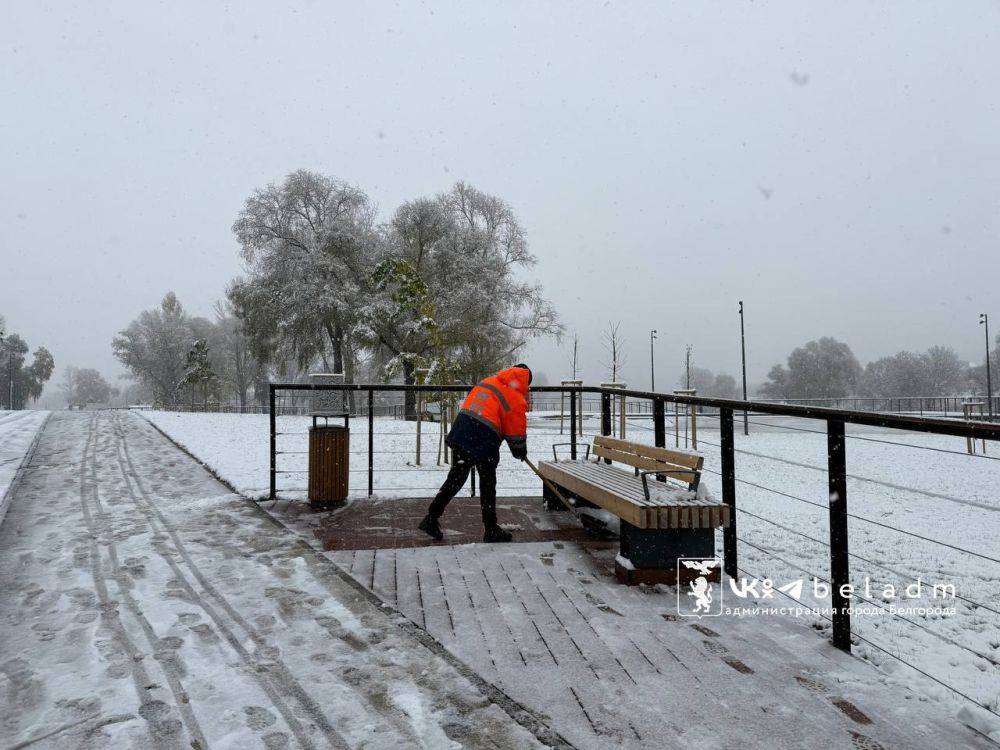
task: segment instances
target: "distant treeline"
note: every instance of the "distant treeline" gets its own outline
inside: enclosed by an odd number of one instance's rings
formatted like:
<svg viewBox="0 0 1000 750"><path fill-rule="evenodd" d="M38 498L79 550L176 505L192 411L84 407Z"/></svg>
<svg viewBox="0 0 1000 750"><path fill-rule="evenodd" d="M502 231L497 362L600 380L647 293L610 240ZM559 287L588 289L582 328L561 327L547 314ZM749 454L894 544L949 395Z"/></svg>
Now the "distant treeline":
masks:
<svg viewBox="0 0 1000 750"><path fill-rule="evenodd" d="M823 337L796 348L789 355L785 364L777 364L771 368L766 382L751 389L749 396L777 399L788 399L865 397L886 398L892 397L985 395L987 382L985 360L980 364L971 364L962 360L952 349L935 345L923 353L904 351L872 361L863 367L847 344L830 337ZM742 388L730 374L714 374L706 369L691 366L690 388L696 388L699 395L722 398L742 398ZM1000 335L991 353L994 395L999 391L997 377L1000 372ZM686 372L682 372L677 384L680 388L687 386Z"/></svg>

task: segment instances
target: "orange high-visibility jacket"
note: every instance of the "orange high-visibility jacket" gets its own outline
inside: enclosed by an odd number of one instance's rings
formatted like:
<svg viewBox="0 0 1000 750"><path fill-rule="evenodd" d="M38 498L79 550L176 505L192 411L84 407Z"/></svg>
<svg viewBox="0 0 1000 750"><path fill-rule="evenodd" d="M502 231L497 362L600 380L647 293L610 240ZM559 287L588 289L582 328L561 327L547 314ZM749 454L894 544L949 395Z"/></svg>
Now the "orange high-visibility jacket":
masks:
<svg viewBox="0 0 1000 750"><path fill-rule="evenodd" d="M511 447L526 443L529 373L527 369L520 367L511 367L481 381L470 391L464 402L448 436L449 445L461 448L478 458L496 454L501 441L506 440Z"/></svg>

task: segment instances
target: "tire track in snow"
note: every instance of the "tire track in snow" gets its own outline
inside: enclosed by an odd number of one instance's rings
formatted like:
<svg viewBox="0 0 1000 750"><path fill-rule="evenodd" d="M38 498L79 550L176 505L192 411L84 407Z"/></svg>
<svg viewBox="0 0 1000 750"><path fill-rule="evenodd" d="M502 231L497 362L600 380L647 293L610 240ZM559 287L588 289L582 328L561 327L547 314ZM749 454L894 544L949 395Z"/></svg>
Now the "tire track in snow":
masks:
<svg viewBox="0 0 1000 750"><path fill-rule="evenodd" d="M393 608L392 624L427 651L431 659L440 659L470 683L480 696L499 708L543 745L551 747L573 747L566 740L548 726L542 718L523 705L514 701L505 693L483 678L434 639L419 624L413 622ZM387 605L368 589L347 570L351 565L346 563L344 568L325 553L321 552L273 515L273 507L265 512L262 505L245 498L250 511L290 536L303 554L300 558L306 565L315 581L326 589L332 597L342 600L344 596L355 596L381 611ZM161 437L198 465L201 461L149 420L140 423L149 425L149 434ZM430 689L424 682L428 680L427 665L418 664L400 665L408 671L410 680ZM495 734L487 733L480 737L480 743L497 747L518 746L498 743ZM447 693L451 687L451 682L433 683L435 691ZM401 741L401 746L417 746L422 744L420 737L408 742ZM125 414L126 419L144 419L143 415ZM342 586L350 588L350 595L343 590ZM375 706L381 714L385 707ZM239 548L233 547L234 551L244 554ZM441 680L452 678L442 675Z"/></svg>
<svg viewBox="0 0 1000 750"><path fill-rule="evenodd" d="M207 614L236 653L284 720L301 747L313 750L316 746L293 710L282 696L290 697L305 714L322 730L329 745L338 750L349 748L349 744L332 725L320 707L295 678L285 663L279 658L268 657L267 671L262 673L260 660L248 651L217 610L197 590L162 542L154 542L153 547L171 569L194 603ZM267 646L266 639L239 614L228 600L215 589L192 559L176 531L150 499L138 477L138 473L129 453L124 428L117 414L111 429L116 438L115 448L119 467L129 496L136 508L144 515L152 531L164 531L172 540L174 548L197 583L219 606L236 626L242 629L258 648Z"/></svg>
<svg viewBox="0 0 1000 750"><path fill-rule="evenodd" d="M191 746L194 750L207 749L208 743L191 706L178 669L171 658L160 659L155 656L159 651L160 639L138 603L129 591L127 575L120 565L117 548L111 537L111 521L102 504L96 467L98 456L96 435L90 442L91 455L89 465L91 480L91 491L96 513L90 514L92 519L95 515L105 527L100 532L107 532L107 537L103 543L107 551L114 579L117 583L120 597L140 627L159 665L174 699L174 705L180 715L191 741ZM93 537L99 538L100 533L95 533L92 523L88 523L88 529ZM87 505L86 495L81 492L81 503Z"/></svg>
<svg viewBox="0 0 1000 750"><path fill-rule="evenodd" d="M342 682L340 686L352 691L359 700L363 702L370 713L381 717L401 735L401 739L415 746L422 744L422 740L415 732L411 717L401 709L386 701L382 701L351 684ZM134 464L131 459L125 434L125 427L122 423L120 414L116 414L116 423L115 432L119 436L125 460L138 488L154 511L162 519L168 533L174 535L173 527L163 518L142 487ZM267 641L252 625L241 619L239 623L257 645L266 645ZM230 549L235 555L243 555L242 550L220 538L218 542L220 547ZM314 577L319 583L329 590L322 578L311 570ZM155 426L150 423L158 435L163 435L170 443L174 442ZM350 648L355 645L340 637L339 642ZM291 679L292 671L281 663ZM325 627L324 632L331 637L336 637ZM187 552L178 548L183 557ZM310 568L308 557L303 560ZM205 465L195 459L201 466ZM228 484L222 483L228 488Z"/></svg>
<svg viewBox="0 0 1000 750"><path fill-rule="evenodd" d="M152 682L143 664L135 658L139 652L122 623L116 607L109 594L105 581L105 572L97 540L98 534L85 497L87 489L87 454L95 440L96 415L88 423L87 436L80 462L80 506L89 537L89 552L91 573L95 592L99 598L102 623L110 629L113 637L126 658L135 691L140 705L139 713L149 725L153 748L168 748L179 747L175 742L166 742L154 723L164 717L157 717L156 702L145 688Z"/></svg>

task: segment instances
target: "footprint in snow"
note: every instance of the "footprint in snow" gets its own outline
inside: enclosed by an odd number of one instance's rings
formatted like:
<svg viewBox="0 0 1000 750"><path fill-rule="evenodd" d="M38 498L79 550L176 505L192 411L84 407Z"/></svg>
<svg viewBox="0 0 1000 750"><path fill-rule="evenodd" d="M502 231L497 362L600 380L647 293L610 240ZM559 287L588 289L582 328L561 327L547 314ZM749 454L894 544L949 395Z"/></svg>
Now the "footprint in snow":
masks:
<svg viewBox="0 0 1000 750"><path fill-rule="evenodd" d="M251 729L258 730L262 730L274 725L277 719L275 715L266 708L258 706L245 706L243 710L247 717L247 724Z"/></svg>

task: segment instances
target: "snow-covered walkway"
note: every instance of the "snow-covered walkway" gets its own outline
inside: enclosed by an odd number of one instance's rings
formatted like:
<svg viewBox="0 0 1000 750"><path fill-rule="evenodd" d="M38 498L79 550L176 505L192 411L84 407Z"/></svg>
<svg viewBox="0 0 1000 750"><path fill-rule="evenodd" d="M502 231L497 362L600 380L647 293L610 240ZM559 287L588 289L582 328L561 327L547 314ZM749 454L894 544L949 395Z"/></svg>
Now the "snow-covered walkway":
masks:
<svg viewBox="0 0 1000 750"><path fill-rule="evenodd" d="M872 665L834 649L823 636L793 617L678 617L676 588L625 587L615 582L612 563L614 550L605 545L558 541L498 545L468 544L411 548L339 550L324 553L516 700L545 715L553 728L580 749L631 748L900 748L995 747L960 723L945 705L911 692L901 680L887 680ZM333 532L334 519L305 513L288 502L273 509L282 521L319 545Z"/></svg>
<svg viewBox="0 0 1000 750"><path fill-rule="evenodd" d="M537 747L537 739L486 696L504 699L409 623L384 610L334 566L249 503L233 495L143 420L124 412L62 413L52 415L13 498L7 519L0 529L0 747L156 748ZM546 736L526 712L520 721Z"/></svg>

